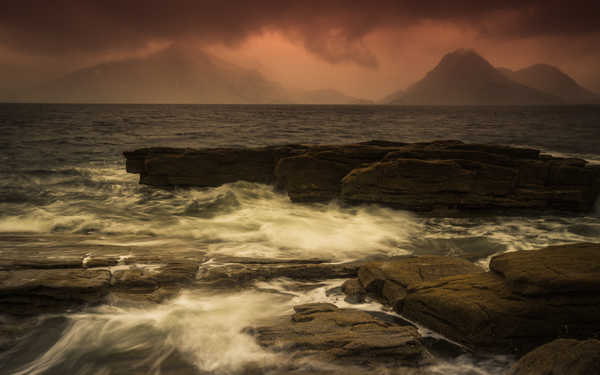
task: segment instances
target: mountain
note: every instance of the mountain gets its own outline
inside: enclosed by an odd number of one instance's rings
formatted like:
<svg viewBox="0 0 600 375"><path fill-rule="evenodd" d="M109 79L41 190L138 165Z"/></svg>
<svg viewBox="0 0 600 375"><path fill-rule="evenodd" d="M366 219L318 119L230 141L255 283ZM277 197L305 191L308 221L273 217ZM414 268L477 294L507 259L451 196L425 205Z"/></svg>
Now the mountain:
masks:
<svg viewBox="0 0 600 375"><path fill-rule="evenodd" d="M405 94L405 90L400 89L388 95L379 101L379 103L384 104L390 104L401 101L402 98Z"/></svg>
<svg viewBox="0 0 600 375"><path fill-rule="evenodd" d="M178 47L172 47L144 58L138 58L106 63L76 71L63 77L21 93L18 99L26 101L63 102L174 103L267 103L288 102L287 93L280 85L266 80L257 72L240 68L201 52L190 52Z"/></svg>
<svg viewBox="0 0 600 375"><path fill-rule="evenodd" d="M509 79L482 57L472 50L460 49L444 56L438 65L421 80L409 87L404 94L392 99L388 104L421 105L536 105L559 104L563 103L560 98L526 86Z"/></svg>
<svg viewBox="0 0 600 375"><path fill-rule="evenodd" d="M371 101L348 96L336 90L328 89L323 89L321 90L300 90L290 91L289 96L294 103L301 104L372 104Z"/></svg>
<svg viewBox="0 0 600 375"><path fill-rule="evenodd" d="M11 101L43 102L94 103L164 103L201 104L359 104L364 102L359 99L353 98L334 90L318 90L312 91L287 89L277 83L269 81L256 71L241 68L200 51L191 51L175 46L146 57L110 62L79 70L62 77L20 92L11 98Z"/></svg>
<svg viewBox="0 0 600 375"><path fill-rule="evenodd" d="M545 64L537 64L517 71L513 71L504 68L499 69L505 76L514 81L524 85L559 97L569 104L583 104L600 103L600 97L592 92L581 86L572 78L557 68L553 66Z"/></svg>

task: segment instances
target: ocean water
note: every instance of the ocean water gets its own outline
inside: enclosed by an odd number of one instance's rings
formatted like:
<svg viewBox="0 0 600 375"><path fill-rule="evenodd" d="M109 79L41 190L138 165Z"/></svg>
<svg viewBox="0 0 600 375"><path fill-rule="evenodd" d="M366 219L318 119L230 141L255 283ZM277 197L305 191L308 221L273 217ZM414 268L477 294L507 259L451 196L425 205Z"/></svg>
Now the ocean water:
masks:
<svg viewBox="0 0 600 375"><path fill-rule="evenodd" d="M587 215L544 215L525 217L430 218L377 206L346 207L337 203L298 205L266 185L238 182L215 188L161 190L137 184L138 176L125 173L123 151L152 146L193 147L243 147L290 143L335 144L379 139L411 142L447 139L538 148L549 154L581 158L600 164L600 107L433 107L339 106L71 105L0 104L0 257L9 247L26 253L34 244L70 248L112 245L144 252L146 248L211 256L230 256L287 259L325 259L336 263L377 255L430 254L471 255L485 268L491 254L517 250L531 250L558 243L600 240L600 208ZM289 312L295 303L326 301L344 305L343 301L324 292L342 282L336 279L310 292L294 292L285 279L276 281L240 292L205 294L190 289L176 299L152 308L106 305L69 316L55 325L50 318L39 325L46 338L37 347L29 337L16 351L0 352L0 372L19 374L175 374L200 373L233 374L246 372L249 364L265 369L288 359L260 348L241 330L259 320ZM429 369L434 374L500 374L511 359L478 360L465 358ZM358 307L373 310L382 309L375 303ZM264 293L266 289L286 290L286 294Z"/></svg>

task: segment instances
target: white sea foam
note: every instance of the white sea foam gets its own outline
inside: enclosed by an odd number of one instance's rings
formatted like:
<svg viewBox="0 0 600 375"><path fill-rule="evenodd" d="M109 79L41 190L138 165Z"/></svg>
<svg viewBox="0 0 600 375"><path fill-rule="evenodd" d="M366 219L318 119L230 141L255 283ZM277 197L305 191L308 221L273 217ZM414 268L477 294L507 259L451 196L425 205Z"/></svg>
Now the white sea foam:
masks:
<svg viewBox="0 0 600 375"><path fill-rule="evenodd" d="M57 342L47 351L15 375L40 375L49 369L72 368L75 375L102 372L111 373L111 368L118 367L145 369L147 374L159 374L161 367L170 355L177 353L181 359L203 371L219 374L237 373L250 364L265 367L277 362L277 355L261 349L252 338L243 332L244 328L262 319L280 315L289 309L288 298L273 294L249 291L233 294L206 295L188 292L168 303L145 309L123 308L104 306L91 312L71 315L72 323ZM126 360L120 362L115 357L124 353L131 353ZM90 372L85 370L86 364Z"/></svg>

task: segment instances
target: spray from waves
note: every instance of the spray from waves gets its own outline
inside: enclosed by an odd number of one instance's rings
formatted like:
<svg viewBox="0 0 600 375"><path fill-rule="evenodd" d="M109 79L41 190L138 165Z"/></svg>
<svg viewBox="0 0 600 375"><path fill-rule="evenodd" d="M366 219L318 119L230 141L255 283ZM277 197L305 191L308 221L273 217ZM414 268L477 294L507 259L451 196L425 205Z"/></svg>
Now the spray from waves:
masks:
<svg viewBox="0 0 600 375"><path fill-rule="evenodd" d="M419 254L461 255L468 251L473 254L482 253L481 259L498 252L535 249L552 244L581 241L596 241L600 233L596 217L548 217L424 218L401 211L372 206L346 207L334 203L305 205L291 203L287 196L276 192L270 186L241 182L215 187L165 190L139 185L135 176L126 173L120 165L113 167L70 169L59 175L36 171L36 177L57 179L52 183L23 185L20 195L44 198L23 202L0 202L0 233L24 232L55 235L58 242L67 234L85 235L87 243L135 246L152 243L173 248L199 249L210 254L271 258L318 258L338 261L355 259L378 254L390 255Z"/></svg>
<svg viewBox="0 0 600 375"><path fill-rule="evenodd" d="M149 374L159 374L167 369L191 367L215 374L229 374L242 372L247 366L264 368L279 363L277 355L265 351L257 345L251 337L243 333L242 329L259 320L282 314L291 308L286 302L287 298L274 294L247 291L241 293L225 295L200 295L189 292L168 303L145 309L122 308L103 306L91 312L71 315L72 323L54 345L25 367L13 374L20 375L55 374L65 373L83 375L133 370Z"/></svg>
<svg viewBox="0 0 600 375"><path fill-rule="evenodd" d="M333 288L339 286L343 280L331 280L321 283L319 287L298 292L296 282L284 279L277 279L269 282L257 282L257 289L231 293L210 293L206 291L188 291L170 302L143 308L103 306L87 312L69 315L70 323L56 342L23 367L12 373L16 375L62 374L87 375L126 373L162 374L181 373L208 373L220 375L255 373L286 373L287 366L329 370L333 373L344 373L344 368L305 359L296 360L283 353L275 353L262 349L245 331L246 327L267 324L274 319L291 314L293 306L304 303L325 302L335 303L339 308L353 308L398 316L394 313L386 312L380 304L373 302L351 305L344 301L342 296L328 292ZM418 373L437 375L456 375L468 373L480 375L499 375L511 364L512 358L499 356L486 358L477 358L467 354L451 360L440 360Z"/></svg>
<svg viewBox="0 0 600 375"><path fill-rule="evenodd" d="M183 240L191 247L208 247L208 253L252 257L353 259L375 253L398 254L407 253L399 246L421 228L409 213L374 207L345 208L335 204L293 205L286 195L277 193L269 186L240 182L215 188L162 190L139 185L131 176L119 171L97 170L83 174L95 180L96 184L52 185L54 195L60 197L44 205L20 206L17 214L0 216L0 232L22 232L90 235L90 240L99 239L117 244L126 237L138 236L136 243L152 238L168 239L179 246ZM122 245L130 245L129 241L123 241ZM100 181L104 189L97 188Z"/></svg>

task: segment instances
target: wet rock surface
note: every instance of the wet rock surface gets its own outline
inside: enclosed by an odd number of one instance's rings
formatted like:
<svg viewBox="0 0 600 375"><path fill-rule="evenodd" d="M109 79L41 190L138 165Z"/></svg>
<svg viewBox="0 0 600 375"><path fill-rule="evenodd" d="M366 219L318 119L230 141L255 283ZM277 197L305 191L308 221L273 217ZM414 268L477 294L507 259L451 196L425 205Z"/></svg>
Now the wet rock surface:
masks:
<svg viewBox="0 0 600 375"><path fill-rule="evenodd" d="M363 366L370 368L385 364L392 366L416 366L430 361L430 355L419 341L419 334L413 325L395 323L380 319L364 311L353 309L341 309L330 303L316 303L294 306L295 314L281 318L279 322L272 325L248 329L260 345L275 351L285 351L297 357L310 357L319 361Z"/></svg>
<svg viewBox="0 0 600 375"><path fill-rule="evenodd" d="M490 264L490 269L502 275L513 291L525 295L541 295L561 293L592 293L600 291L600 247L596 244L582 243L568 246L553 246L537 252L525 251L504 254L494 257Z"/></svg>
<svg viewBox="0 0 600 375"><path fill-rule="evenodd" d="M600 374L600 341L595 339L591 339L583 341L568 339L559 339L544 345L532 351L524 356L513 366L509 372L510 375L577 375Z"/></svg>
<svg viewBox="0 0 600 375"><path fill-rule="evenodd" d="M258 262L251 258L245 259L239 258L232 262L225 263L217 258L216 263L208 263L201 266L198 275L199 285L212 288L244 288L257 281L266 281L278 278L286 278L301 281L313 281L346 278L356 276L360 263L353 263L334 264L315 261L311 262L299 260L290 260L264 259Z"/></svg>
<svg viewBox="0 0 600 375"><path fill-rule="evenodd" d="M195 150L191 149L149 148L124 153L128 172L140 174L140 183L155 186L215 186L240 180L272 184L285 191L294 202L325 202L336 198L348 203L374 203L418 211L461 210L557 210L580 212L591 211L600 190L600 168L580 159L558 158L540 154L539 150L482 144L468 144L458 141L440 141L421 143L372 141L345 145L290 145L243 149L223 148Z"/></svg>
<svg viewBox="0 0 600 375"><path fill-rule="evenodd" d="M0 271L0 303L3 313L14 315L34 315L45 312L60 312L86 305L92 305L100 303L107 294L110 281L110 272L104 270L44 269L37 270Z"/></svg>
<svg viewBox="0 0 600 375"><path fill-rule="evenodd" d="M83 238L75 235L72 239L73 245L56 246L42 236L35 243L27 242L17 235L0 236L0 313L24 317L47 313L59 313L73 311L107 302L122 304L158 303L175 296L184 288L201 288L219 290L238 290L250 287L259 282L283 278L300 282L298 288L311 289L310 285L318 285L321 280L355 277L361 262L335 264L326 259L276 259L221 256L207 257L204 252L194 249L178 249L170 251L159 247L137 247L102 245L82 245L77 243Z"/></svg>
<svg viewBox="0 0 600 375"><path fill-rule="evenodd" d="M194 281L200 263L204 261L204 253L196 251L181 251L174 253L158 248L141 248L122 246L100 245L81 245L81 236L73 236L71 245L67 240L63 246L56 246L47 238L40 236L36 242L27 241L17 235L0 236L0 314L25 317L49 313L60 313L79 310L87 306L93 306L106 302L113 297L125 300L148 303L159 302L178 293L182 287L191 285Z"/></svg>
<svg viewBox="0 0 600 375"><path fill-rule="evenodd" d="M576 244L551 247L536 251L507 253L492 259L492 271L448 277L431 282L416 284L409 288L402 311L405 316L451 338L477 348L490 351L522 354L540 345L559 337L582 338L597 337L600 333L600 294L590 288L598 277L597 268L600 244ZM564 273L554 281L556 270ZM494 270L503 270L508 276L504 275ZM556 285L556 290L552 289L551 285Z"/></svg>
<svg viewBox="0 0 600 375"><path fill-rule="evenodd" d="M600 245L587 243L555 246L539 250L507 253L493 257L488 271L460 257L430 255L414 256L377 257L346 263L333 263L328 259L278 259L212 256L196 249L171 251L157 247L81 245L81 237L73 237L73 245L55 246L41 234L36 242L23 244L18 235L5 235L0 253L0 355L14 352L12 348L47 330L53 334L39 345L50 345L65 327L69 314L90 306L106 303L120 307L138 307L162 302L177 295L185 288L191 292L225 295L247 289L275 294L284 301L305 296L318 288L332 301L342 301L344 292L349 303L363 303L368 296L391 306L403 317L464 345L459 346L433 336L420 337L417 327L393 314L338 307L327 303L296 305L294 315L265 319L247 330L263 348L291 358L291 362L268 369L274 373L335 373L342 368L361 373L378 373L384 368L396 373L434 373L435 364L447 358L452 361L466 353L472 357L482 353L522 355L539 346L560 338L588 339L600 337ZM564 356L558 362L573 363L573 369L594 364L566 354L587 353L588 349L572 340L559 340ZM531 363L540 363L540 368L563 365L548 361L552 354L532 355L515 369L531 369ZM331 368L309 366L314 361L343 367ZM31 361L24 346L18 352L25 362ZM181 361L174 358L172 369L176 372ZM481 240L474 240L478 255ZM184 367L185 371L196 372L192 367Z"/></svg>
<svg viewBox="0 0 600 375"><path fill-rule="evenodd" d="M408 288L413 285L425 282L437 280L444 277L465 274L483 272L483 269L468 261L456 257L434 256L411 256L403 258L380 262L372 262L361 266L358 272L358 281L363 290L383 303L391 306L397 311L401 312ZM354 293L361 293L356 291L350 291Z"/></svg>
<svg viewBox="0 0 600 375"><path fill-rule="evenodd" d="M239 148L220 148L199 150L168 148L148 148L124 153L127 160L126 165L127 172L141 174L140 183L156 186L169 186L173 185L186 186L217 186L230 182L241 180L250 182L273 183L273 171L277 162L281 159L299 154L306 150L307 146L295 145L286 145L251 149Z"/></svg>

